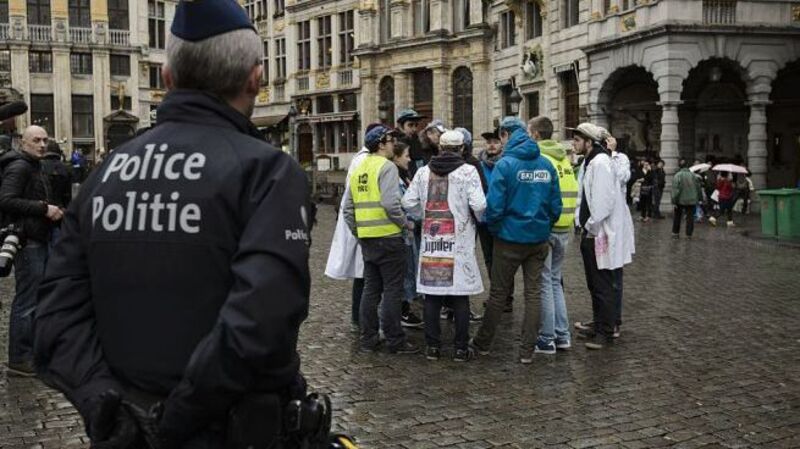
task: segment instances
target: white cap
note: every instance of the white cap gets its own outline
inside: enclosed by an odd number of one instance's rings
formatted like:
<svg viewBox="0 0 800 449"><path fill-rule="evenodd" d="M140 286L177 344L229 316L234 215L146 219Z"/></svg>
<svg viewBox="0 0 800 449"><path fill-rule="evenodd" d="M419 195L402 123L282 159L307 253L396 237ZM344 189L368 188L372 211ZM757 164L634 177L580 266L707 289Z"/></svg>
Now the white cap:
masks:
<svg viewBox="0 0 800 449"><path fill-rule="evenodd" d="M443 133L438 141L441 146L460 146L464 144L464 136L460 131L449 130Z"/></svg>

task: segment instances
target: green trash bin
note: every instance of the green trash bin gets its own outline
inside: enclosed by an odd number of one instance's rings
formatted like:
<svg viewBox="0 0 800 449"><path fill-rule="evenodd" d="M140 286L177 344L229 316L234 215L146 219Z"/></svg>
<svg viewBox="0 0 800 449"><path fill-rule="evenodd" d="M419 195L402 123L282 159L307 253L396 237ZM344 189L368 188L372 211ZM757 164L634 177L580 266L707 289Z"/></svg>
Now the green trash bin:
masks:
<svg viewBox="0 0 800 449"><path fill-rule="evenodd" d="M777 208L776 201L782 190L763 190L758 192L760 203L761 216L762 234L766 236L775 237L777 236Z"/></svg>
<svg viewBox="0 0 800 449"><path fill-rule="evenodd" d="M800 238L800 189L783 189L781 193L776 196L777 228L777 235L781 238Z"/></svg>

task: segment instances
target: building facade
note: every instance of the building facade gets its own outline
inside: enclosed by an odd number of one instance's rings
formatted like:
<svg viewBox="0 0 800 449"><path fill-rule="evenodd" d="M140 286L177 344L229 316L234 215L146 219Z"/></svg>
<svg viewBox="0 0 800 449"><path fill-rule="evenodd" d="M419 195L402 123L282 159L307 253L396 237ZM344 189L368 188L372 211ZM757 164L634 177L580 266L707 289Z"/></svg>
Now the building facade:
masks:
<svg viewBox="0 0 800 449"><path fill-rule="evenodd" d="M174 2L151 0L10 0L0 2L0 86L8 98L23 99L29 106L29 112L15 121L19 130L33 123L42 126L68 150L82 149L90 159L106 149L112 144L114 129L106 119L115 111L126 110L129 123L139 118L139 126L150 124L151 113L164 96L159 70L164 60L165 34L174 11Z"/></svg>

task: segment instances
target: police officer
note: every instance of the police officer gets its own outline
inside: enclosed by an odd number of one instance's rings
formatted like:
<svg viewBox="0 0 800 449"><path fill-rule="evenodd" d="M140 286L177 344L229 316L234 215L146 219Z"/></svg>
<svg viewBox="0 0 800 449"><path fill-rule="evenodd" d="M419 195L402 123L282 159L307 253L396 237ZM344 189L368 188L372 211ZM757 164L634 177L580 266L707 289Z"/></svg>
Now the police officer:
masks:
<svg viewBox="0 0 800 449"><path fill-rule="evenodd" d="M64 218L61 240L48 264L36 317L36 363L41 379L64 393L83 416L93 447L141 447L142 437L155 447L231 447L224 439L230 416L257 394L272 394L282 405L305 394L296 349L299 326L307 316L309 296L307 212L308 184L302 169L288 155L267 144L249 120L262 78L262 42L242 8L233 0L197 0L178 3L167 47L167 62L162 72L168 93L158 111L159 125L116 149L87 180ZM155 404L162 404L143 419L136 414ZM266 418L252 420L267 428L274 423Z"/></svg>

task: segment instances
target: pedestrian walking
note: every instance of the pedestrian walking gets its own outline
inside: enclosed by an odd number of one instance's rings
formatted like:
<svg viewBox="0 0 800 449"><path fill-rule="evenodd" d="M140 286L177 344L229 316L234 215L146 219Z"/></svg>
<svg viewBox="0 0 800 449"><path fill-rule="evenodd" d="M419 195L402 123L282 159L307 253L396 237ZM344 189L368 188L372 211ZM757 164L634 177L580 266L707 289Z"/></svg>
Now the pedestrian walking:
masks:
<svg viewBox="0 0 800 449"><path fill-rule="evenodd" d="M404 354L415 353L420 350L408 341L401 325L401 315L404 292L403 287L407 259L405 243L402 235L403 229L412 229L401 206L400 181L397 166L387 159L393 155L396 132L386 126L378 126L365 135L364 142L370 153L356 169L350 180L350 189L345 197L344 214L347 223L353 234L357 236L363 252L365 285L360 308L360 344L362 352L375 352L379 347L379 326L386 337L389 353Z"/></svg>
<svg viewBox="0 0 800 449"><path fill-rule="evenodd" d="M488 188L495 165L502 158L503 152L503 147L499 135L499 128L489 132L482 133L482 136L486 142L486 148L479 154L480 165L480 169L486 182L484 189L484 193L488 195ZM482 251L484 261L487 272L491 275L492 269L492 261L494 237L491 233L488 226L483 219L477 224L477 229ZM513 302L514 286L512 282L511 289L504 310L505 313L513 313ZM488 301L483 304L485 308Z"/></svg>
<svg viewBox="0 0 800 449"><path fill-rule="evenodd" d="M659 158L653 171L655 178L655 188L653 196L653 217L657 219L663 219L665 218L661 212L661 202L666 184L666 176L664 168L664 161Z"/></svg>
<svg viewBox="0 0 800 449"><path fill-rule="evenodd" d="M589 123L583 123L573 130L573 141L576 152L587 154L579 174L579 201L576 213L576 220L581 229L581 248L588 288L592 298L593 330L578 332L579 337L587 339L586 345L587 349L600 349L613 342L621 296L621 276L619 269L632 261L633 233L626 225L626 206L621 188L615 174L609 153L601 144L602 136L599 128Z"/></svg>
<svg viewBox="0 0 800 449"><path fill-rule="evenodd" d="M308 264L309 192L307 176L291 156L268 144L250 120L262 82L263 43L245 12L234 0L177 2L162 73L168 91L158 110L159 125L115 149L84 183L81 195L70 207L62 225L62 237L48 264L36 316L36 363L42 380L64 393L82 415L92 447L145 447L200 447L209 448L240 447L243 438L261 434L256 446L265 447L296 440L297 446L317 444L317 433L325 430L325 415L314 413L317 425L295 431L281 424L313 406L314 398L306 398L297 345L299 327L308 314L310 283Z"/></svg>
<svg viewBox="0 0 800 449"><path fill-rule="evenodd" d="M565 350L571 348L571 336L569 330L569 322L563 286L562 269L570 234L573 227L575 210L577 204L578 184L566 152L562 144L552 139L553 127L552 121L544 116L538 116L528 121L528 129L531 136L536 142L542 153L553 165L557 173L562 202L562 209L560 217L553 227L549 237L550 251L544 263L541 275L542 288L539 331L534 353L555 354L557 349Z"/></svg>
<svg viewBox="0 0 800 449"><path fill-rule="evenodd" d="M486 207L486 202L477 170L463 160L464 135L458 131L446 131L440 138L441 152L432 158L429 164L420 170L403 198L403 207L422 216L423 224L421 249L418 268L417 291L425 294L424 319L425 323L426 357L430 360L439 360L441 352L441 334L439 317L442 306L446 303L453 311L455 324L454 355L453 360L457 362L469 361L473 354L468 345L470 316L469 296L483 292L483 285L475 255L476 237L475 217L481 217Z"/></svg>
<svg viewBox="0 0 800 449"><path fill-rule="evenodd" d="M749 206L751 193L754 189L749 170L747 174L736 174L735 188L736 202L739 208L738 211L744 215L749 214Z"/></svg>
<svg viewBox="0 0 800 449"><path fill-rule="evenodd" d="M42 170L41 160L45 157L48 140L47 132L39 126L31 126L23 132L20 150L11 150L1 156L2 182L0 186L0 210L3 216L3 226L14 225L22 245L14 261L15 293L9 317L8 372L10 376L31 377L36 375L34 364L34 320L36 315L37 293L41 284L49 254L52 228L63 218L63 210L52 196L52 190L48 178Z"/></svg>
<svg viewBox="0 0 800 449"><path fill-rule="evenodd" d="M696 177L689 169L687 161L681 160L679 164L679 171L675 175L673 179L672 190L672 202L674 206L674 214L672 230L672 234L673 238L679 238L682 218L685 217L686 225L686 238L691 239L693 234L695 217L695 210L697 205L701 200L701 187Z"/></svg>
<svg viewBox="0 0 800 449"><path fill-rule="evenodd" d="M350 230L345 220L343 212L345 197L350 188L350 180L354 171L367 156L370 150L363 146L352 158L345 178L344 191L338 211L337 221L325 269L325 275L333 279L340 280L352 279L351 300L351 332L360 333L359 318L361 298L363 294L364 281L363 276L363 258L362 251L357 239ZM366 127L367 132L382 124L372 123Z"/></svg>
<svg viewBox="0 0 800 449"><path fill-rule="evenodd" d="M416 280L419 246L415 241L414 228L410 229L403 229L403 237L406 248L407 259L404 283L404 295L401 312L401 326L409 328L423 328L423 321L412 310L413 302L419 298L416 286ZM411 182L408 171L410 164L409 147L398 141L394 147L392 161L397 167L400 181L399 186L401 197L406 193ZM409 228L415 226L414 220L420 221L414 217L406 211L406 216Z"/></svg>
<svg viewBox="0 0 800 449"><path fill-rule="evenodd" d="M471 343L480 354L488 354L509 295L516 271L522 266L524 278L525 311L522 326L519 359L521 363L531 363L537 339L537 328L536 311L542 295L541 272L550 250L549 239L552 227L559 219L562 209L562 204L557 172L551 163L541 155L539 147L528 135L525 124L516 117L506 117L500 125L500 137L504 147L504 157L495 166L490 183L485 220L495 238L492 265L490 295L482 325Z"/></svg>
<svg viewBox="0 0 800 449"><path fill-rule="evenodd" d="M735 200L735 190L731 175L727 172L720 172L717 178L715 191L712 197L715 196L719 206L719 210L718 217L726 217L726 223L728 227L734 227L735 225L733 218L733 208ZM717 218L713 216L708 219L712 226L717 226Z"/></svg>

